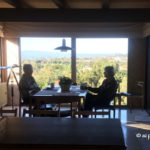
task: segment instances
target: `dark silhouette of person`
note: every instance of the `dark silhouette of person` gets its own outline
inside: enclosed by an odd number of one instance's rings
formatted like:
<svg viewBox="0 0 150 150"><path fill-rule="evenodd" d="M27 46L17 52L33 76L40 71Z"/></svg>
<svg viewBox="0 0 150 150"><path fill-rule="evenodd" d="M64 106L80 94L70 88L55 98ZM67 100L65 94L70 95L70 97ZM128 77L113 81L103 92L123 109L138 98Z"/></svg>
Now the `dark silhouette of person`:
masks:
<svg viewBox="0 0 150 150"><path fill-rule="evenodd" d="M24 64L23 68L24 74L23 74L19 83L19 88L21 95L21 96L23 100L23 104L29 104L29 96L33 94L34 94L40 90L40 89L37 84L35 80L32 76L33 70L33 68L31 64Z"/></svg>
<svg viewBox="0 0 150 150"><path fill-rule="evenodd" d="M97 95L92 94L88 92L86 96L86 99L84 105L84 110L87 111L91 111L93 107L100 106L109 106L110 103L113 98L115 97L118 86L117 82L114 77L114 70L113 66L106 66L104 70L104 75L106 79L104 79L104 80L99 88L97 88L87 87L87 91L88 90L96 94Z"/></svg>

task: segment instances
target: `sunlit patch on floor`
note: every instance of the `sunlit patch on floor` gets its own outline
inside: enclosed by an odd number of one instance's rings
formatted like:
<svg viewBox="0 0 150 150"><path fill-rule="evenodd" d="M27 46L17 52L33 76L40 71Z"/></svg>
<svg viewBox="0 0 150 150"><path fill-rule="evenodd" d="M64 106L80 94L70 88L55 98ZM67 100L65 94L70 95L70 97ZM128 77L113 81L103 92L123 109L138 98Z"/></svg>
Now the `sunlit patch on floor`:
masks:
<svg viewBox="0 0 150 150"><path fill-rule="evenodd" d="M134 123L129 124L131 123L127 124L126 125L126 126L140 129L146 130L150 130L150 125L142 123L138 123L132 122Z"/></svg>

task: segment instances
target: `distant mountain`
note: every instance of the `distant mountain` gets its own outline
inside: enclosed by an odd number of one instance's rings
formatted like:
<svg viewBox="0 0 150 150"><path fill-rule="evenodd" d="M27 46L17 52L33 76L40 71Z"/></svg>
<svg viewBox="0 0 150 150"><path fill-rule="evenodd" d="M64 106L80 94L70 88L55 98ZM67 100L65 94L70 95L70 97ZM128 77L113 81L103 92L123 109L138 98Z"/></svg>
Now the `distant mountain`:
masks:
<svg viewBox="0 0 150 150"><path fill-rule="evenodd" d="M40 51L22 51L21 54L22 59L28 59L32 60L33 59L48 58L59 58L70 57L70 54L65 52L56 52ZM107 54L109 53L100 54L94 53L96 54L81 53L76 55L78 56L76 57L93 57L108 56L128 56L125 54Z"/></svg>

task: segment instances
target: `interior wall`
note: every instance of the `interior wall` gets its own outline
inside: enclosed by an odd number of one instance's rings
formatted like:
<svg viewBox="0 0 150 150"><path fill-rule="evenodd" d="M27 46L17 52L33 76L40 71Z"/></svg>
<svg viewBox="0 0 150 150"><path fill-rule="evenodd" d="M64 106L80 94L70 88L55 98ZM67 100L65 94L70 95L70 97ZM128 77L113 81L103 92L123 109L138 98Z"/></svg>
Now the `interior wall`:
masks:
<svg viewBox="0 0 150 150"><path fill-rule="evenodd" d="M150 23L145 23L143 26L143 37L146 37L150 35Z"/></svg>
<svg viewBox="0 0 150 150"><path fill-rule="evenodd" d="M1 37L5 36L3 34L3 26L0 22L0 37Z"/></svg>
<svg viewBox="0 0 150 150"><path fill-rule="evenodd" d="M20 64L19 60L20 56L19 41L19 39L17 38L5 38L5 43L6 47L5 50L7 54L7 65L10 66L14 65L15 64L19 66ZM17 83L13 74L14 73L11 73L10 78L8 85L8 104L10 105L12 104L12 100L13 98L13 103L14 105L18 105L19 101L19 90L17 84ZM19 67L17 68L13 68L13 70L16 76L17 80L18 82L20 77L19 74L20 76L20 71ZM9 70L11 69L7 70L7 75L9 76L11 70ZM13 92L13 96L12 94Z"/></svg>
<svg viewBox="0 0 150 150"><path fill-rule="evenodd" d="M146 38L131 38L129 39L128 56L128 92L135 93L139 92L139 90L137 84L138 81L141 81L145 83L145 79L146 65ZM142 99L134 98L132 99L135 107L139 107L139 100L141 100ZM131 100L131 98L130 97L128 100L129 104Z"/></svg>
<svg viewBox="0 0 150 150"><path fill-rule="evenodd" d="M3 82L7 80L4 78L4 75L2 79L0 79L0 107L6 105L7 103L7 89L6 82ZM0 42L0 66L1 66L5 63L6 63L3 59L2 55L3 57L4 54L4 50L3 52L4 48L3 50L4 47L3 42L3 37L2 39L3 35L3 27L0 23L0 39L1 37ZM1 73L6 76L6 71L3 70ZM4 83L1 83L2 82Z"/></svg>
<svg viewBox="0 0 150 150"><path fill-rule="evenodd" d="M0 24L0 66L5 66L6 62L6 60L4 58L6 54L5 53L4 48L3 35L4 37L3 30L3 26L1 22ZM6 77L6 71L4 70L1 71L2 76L1 81L4 82L6 81L5 75Z"/></svg>
<svg viewBox="0 0 150 150"><path fill-rule="evenodd" d="M141 37L143 33L142 32L143 28L143 24L141 23L48 23L50 22L44 23L40 22L42 23L36 22L38 23L32 22L10 22L4 24L4 31L5 37L11 38L12 37L60 37L68 36L69 37L131 37L129 38L137 37Z"/></svg>
<svg viewBox="0 0 150 150"><path fill-rule="evenodd" d="M5 40L2 36L1 41L1 65L3 66L7 66L7 58L6 49L5 51L6 47ZM6 82L7 80L7 70L2 70L2 82Z"/></svg>
<svg viewBox="0 0 150 150"><path fill-rule="evenodd" d="M0 107L6 105L7 103L7 87L6 82L2 82L4 83L0 83Z"/></svg>
<svg viewBox="0 0 150 150"><path fill-rule="evenodd" d="M123 8L149 8L150 6L150 1L148 0L110 0L110 2L109 7L112 8L120 8L118 9Z"/></svg>
<svg viewBox="0 0 150 150"><path fill-rule="evenodd" d="M150 56L150 36L148 36L147 39L147 55L146 60L147 58L146 71L146 79L145 88L146 86L145 95L145 107L147 111L149 114L150 116L150 58L149 60Z"/></svg>

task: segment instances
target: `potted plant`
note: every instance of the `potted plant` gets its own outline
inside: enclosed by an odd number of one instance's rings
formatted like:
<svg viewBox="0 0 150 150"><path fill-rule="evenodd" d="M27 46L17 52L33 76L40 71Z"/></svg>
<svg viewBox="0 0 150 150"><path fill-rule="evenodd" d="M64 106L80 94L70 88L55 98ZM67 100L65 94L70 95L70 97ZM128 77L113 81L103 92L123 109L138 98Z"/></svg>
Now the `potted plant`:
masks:
<svg viewBox="0 0 150 150"><path fill-rule="evenodd" d="M87 88L87 83L81 83L80 86L81 91L82 90L86 90Z"/></svg>
<svg viewBox="0 0 150 150"><path fill-rule="evenodd" d="M72 80L68 77L63 76L63 77L58 78L60 79L59 84L61 88L61 91L64 92L68 92L70 89L70 85L72 84Z"/></svg>

